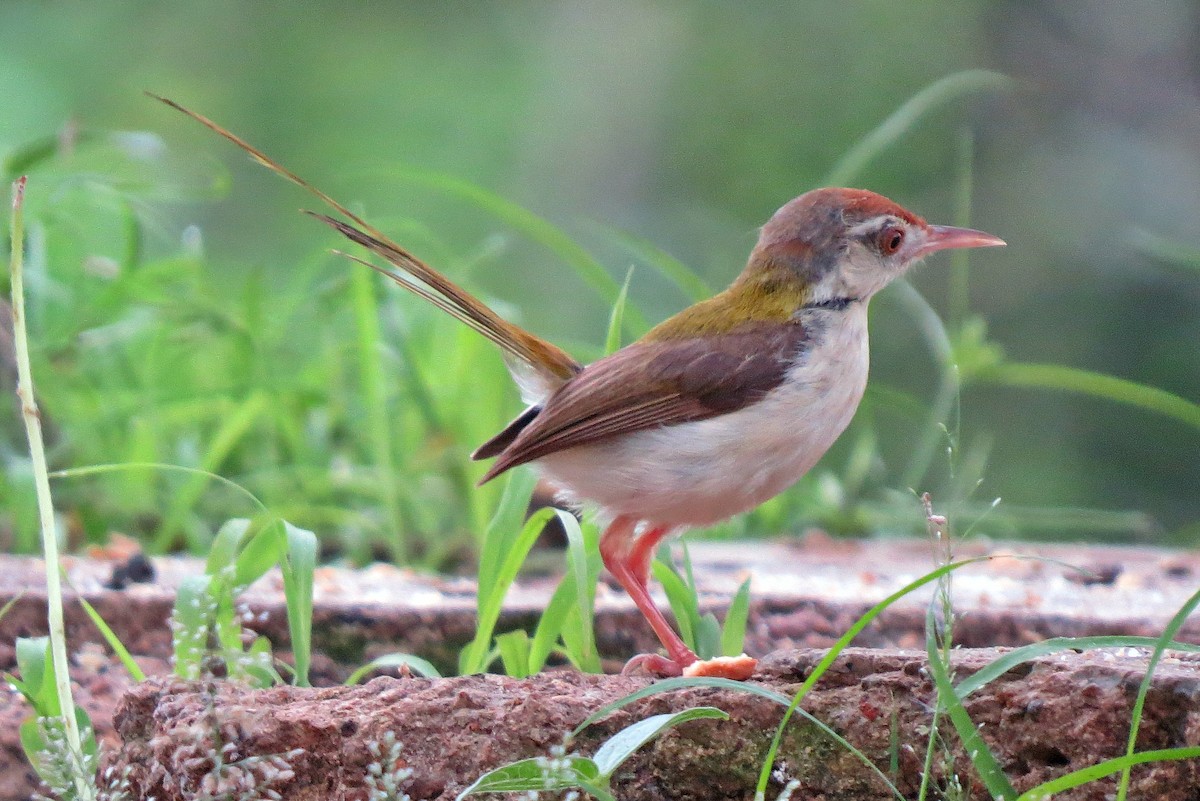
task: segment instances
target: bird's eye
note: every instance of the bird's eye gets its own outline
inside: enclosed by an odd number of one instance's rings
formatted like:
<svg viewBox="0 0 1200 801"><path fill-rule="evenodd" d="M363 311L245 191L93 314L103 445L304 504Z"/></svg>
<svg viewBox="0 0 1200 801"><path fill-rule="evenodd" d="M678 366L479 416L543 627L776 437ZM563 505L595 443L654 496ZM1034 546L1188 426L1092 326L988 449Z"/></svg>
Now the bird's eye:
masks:
<svg viewBox="0 0 1200 801"><path fill-rule="evenodd" d="M878 242L879 250L885 255L893 255L898 251L903 243L905 234L904 230L897 226L888 226L881 231L879 235Z"/></svg>

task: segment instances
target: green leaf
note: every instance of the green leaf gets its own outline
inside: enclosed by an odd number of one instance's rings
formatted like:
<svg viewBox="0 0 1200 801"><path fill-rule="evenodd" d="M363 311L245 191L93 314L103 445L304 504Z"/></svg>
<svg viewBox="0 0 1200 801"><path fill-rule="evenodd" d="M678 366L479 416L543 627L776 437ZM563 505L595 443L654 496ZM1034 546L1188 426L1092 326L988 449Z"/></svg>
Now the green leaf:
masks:
<svg viewBox="0 0 1200 801"><path fill-rule="evenodd" d="M960 739L963 749L968 755L980 778L992 797L1009 799L1017 797L1016 790L1008 780L998 762L976 727L956 693L949 675L949 667L944 661L936 640L937 623L934 618L935 610L931 603L927 614L926 633L926 647L930 668L937 691L937 703L944 707Z"/></svg>
<svg viewBox="0 0 1200 801"><path fill-rule="evenodd" d="M968 565L997 558L999 554L966 559L943 565L906 585L877 603L855 621L825 654L798 689L777 727L759 776L755 797L765 797L766 789L787 723L805 696L858 634L882 612L897 601L921 587L938 580L956 570Z"/></svg>
<svg viewBox="0 0 1200 801"><path fill-rule="evenodd" d="M478 618L475 639L460 653L460 673L467 674L482 672L487 667L486 656L505 596L527 556L529 551L555 510L545 507L530 517L503 555L503 560L495 574L486 594L481 587L478 603Z"/></svg>
<svg viewBox="0 0 1200 801"><path fill-rule="evenodd" d="M720 645L722 654L726 656L738 656L744 652L744 640L749 616L750 584L751 579L747 578L741 584L732 599L724 621Z"/></svg>
<svg viewBox="0 0 1200 801"><path fill-rule="evenodd" d="M655 715L633 724L615 734L598 749L592 759L603 777L610 778L619 766L641 747L668 729L690 720L701 719L713 719L728 720L728 714L722 710L712 707L697 707L670 714Z"/></svg>
<svg viewBox="0 0 1200 801"><path fill-rule="evenodd" d="M500 501L485 531L479 555L477 590L480 601L490 595L496 583L496 576L513 541L518 536L527 513L537 478L532 470L518 469L509 472Z"/></svg>
<svg viewBox="0 0 1200 801"><path fill-rule="evenodd" d="M571 732L570 737L574 738L586 728L614 711L647 697L674 692L675 690L694 687L705 687L729 690L763 698L785 708L790 708L792 701L786 696L764 687L742 681L713 677L679 677L656 682L602 707L591 714ZM876 775L880 780L899 801L904 801L904 797L883 772L864 754L826 724L803 709L796 709L797 713L861 762L867 770Z"/></svg>
<svg viewBox="0 0 1200 801"><path fill-rule="evenodd" d="M707 660L721 655L721 627L714 613L708 612L697 620L696 637L696 652L700 659Z"/></svg>
<svg viewBox="0 0 1200 801"><path fill-rule="evenodd" d="M1167 391L1113 376L1084 369L1051 364L1004 363L982 370L974 377L979 380L1007 385L1070 391L1089 395L1140 408L1173 418L1200 430L1200 405Z"/></svg>
<svg viewBox="0 0 1200 801"><path fill-rule="evenodd" d="M569 613L577 603L575 587L576 577L572 571L568 571L563 577L551 597L538 621L530 646L529 666L532 673L540 671L562 635ZM571 660L582 670L577 660L578 654L570 654Z"/></svg>
<svg viewBox="0 0 1200 801"><path fill-rule="evenodd" d="M549 769L550 761L544 757L529 758L502 766L486 773L459 794L456 799L462 799L470 795L481 793L557 791L579 787L582 783L594 784L602 778L594 760L574 755L569 755L557 759L562 765L556 769Z"/></svg>
<svg viewBox="0 0 1200 801"><path fill-rule="evenodd" d="M211 575L216 575L225 568L234 565L241 546L251 527L251 520L243 518L233 518L222 524L210 545L205 567L205 572Z"/></svg>
<svg viewBox="0 0 1200 801"><path fill-rule="evenodd" d="M567 620L576 624L569 630L562 631L564 645L568 646L579 669L586 672L601 673L600 657L594 641L594 598L598 569L593 570L589 563L597 549L589 546L588 539L598 539L594 526L590 527L591 538L586 536L578 520L570 513L560 510L555 510L568 540L567 552L575 597L574 615L568 615Z"/></svg>
<svg viewBox="0 0 1200 801"><path fill-rule="evenodd" d="M128 650L113 631L89 602L81 596L77 596L80 604L109 646L114 652L132 679L136 682L145 681L146 677L144 673L137 664Z"/></svg>
<svg viewBox="0 0 1200 801"><path fill-rule="evenodd" d="M696 649L695 627L699 621L697 600L673 566L656 558L651 567L652 573L662 586L670 607L680 631L680 636L689 647Z"/></svg>
<svg viewBox="0 0 1200 801"><path fill-rule="evenodd" d="M513 678L525 678L531 675L529 658L530 654L530 640L528 634L523 630L516 630L497 636L495 640L505 674Z"/></svg>
<svg viewBox="0 0 1200 801"><path fill-rule="evenodd" d="M1158 643L1158 638L1116 635L1112 636L1069 637L1053 638L1017 648L1004 654L956 685L955 692L958 698L963 699L1018 665L1036 658L1067 650L1078 651L1102 648L1154 648ZM1166 647L1172 650L1200 653L1200 645L1172 641Z"/></svg>
<svg viewBox="0 0 1200 801"><path fill-rule="evenodd" d="M424 659L410 654L398 653L390 653L378 657L366 664L353 671L343 684L348 686L356 684L372 671L380 669L407 666L415 673L425 677L440 678L441 674L431 663Z"/></svg>
<svg viewBox="0 0 1200 801"><path fill-rule="evenodd" d="M1030 789L1018 797L1015 801L1044 801L1051 798L1056 794L1090 783L1119 771L1127 771L1134 766L1141 764L1200 758L1200 747L1193 746L1138 752L1107 760L1096 764L1061 776Z"/></svg>
<svg viewBox="0 0 1200 801"><path fill-rule="evenodd" d="M55 687L55 673L51 657L49 636L18 638L16 642L16 653L17 667L21 674L21 682L18 686L39 717L57 717L60 713L61 709Z"/></svg>
<svg viewBox="0 0 1200 801"><path fill-rule="evenodd" d="M175 674L180 678L194 680L199 678L204 657L207 651L212 600L208 591L213 578L207 575L185 577L179 586L174 609L174 646Z"/></svg>
<svg viewBox="0 0 1200 801"><path fill-rule="evenodd" d="M309 674L311 663L311 633L313 610L313 589L318 550L318 541L314 533L283 520L287 546L281 565L290 636L295 666L294 684L304 687L309 686Z"/></svg>
<svg viewBox="0 0 1200 801"><path fill-rule="evenodd" d="M1152 651L1132 709L1130 730L1127 742L1126 757L1133 757L1142 719L1145 701L1151 687L1154 672L1167 647L1187 619L1200 603L1200 590L1196 590L1185 602L1168 623L1158 638ZM1118 784L1117 801L1125 801L1127 796L1131 765L1122 768Z"/></svg>
<svg viewBox="0 0 1200 801"><path fill-rule="evenodd" d="M251 535L244 542L234 561L234 571L230 591L236 593L249 586L267 573L270 569L283 561L287 545L284 524L280 518L271 517L248 529Z"/></svg>
<svg viewBox="0 0 1200 801"><path fill-rule="evenodd" d="M621 348L621 334L623 317L628 298L628 292L634 268L630 267L616 299L611 309L605 342L605 355L610 354Z"/></svg>

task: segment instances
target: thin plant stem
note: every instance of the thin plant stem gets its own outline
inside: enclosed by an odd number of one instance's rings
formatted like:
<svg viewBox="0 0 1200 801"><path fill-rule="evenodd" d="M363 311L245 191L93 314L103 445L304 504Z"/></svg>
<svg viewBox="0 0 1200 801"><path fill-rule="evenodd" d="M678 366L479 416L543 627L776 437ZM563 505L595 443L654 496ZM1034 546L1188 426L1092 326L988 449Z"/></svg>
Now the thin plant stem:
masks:
<svg viewBox="0 0 1200 801"><path fill-rule="evenodd" d="M36 403L29 357L29 348L25 320L23 280L23 202L26 179L23 175L12 184L11 251L10 261L14 347L18 372L17 395L20 403L29 445L38 505L46 578L48 627L61 720L69 747L74 754L82 754L83 750L71 689L67 657L57 533L39 412ZM96 798L95 789L85 775L75 774L74 780L78 798L84 801Z"/></svg>

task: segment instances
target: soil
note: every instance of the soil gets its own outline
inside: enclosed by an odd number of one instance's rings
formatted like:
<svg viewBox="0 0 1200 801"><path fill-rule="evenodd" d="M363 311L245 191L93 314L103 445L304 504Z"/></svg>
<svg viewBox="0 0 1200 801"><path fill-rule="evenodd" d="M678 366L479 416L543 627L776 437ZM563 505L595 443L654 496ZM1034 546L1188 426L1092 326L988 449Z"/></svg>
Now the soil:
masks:
<svg viewBox="0 0 1200 801"><path fill-rule="evenodd" d="M1200 555L1145 548L980 544L961 549L959 556L992 555L994 559L955 573L956 643L970 647L1017 646L1051 637L1125 633L1155 636L1195 589L1200 572ZM717 611L746 576L752 577L752 609L746 649L755 656L780 651L764 662L761 680L788 683L815 657L803 649L828 647L869 607L932 568L927 544L919 541L841 542L818 534L788 543L692 543L691 554L704 603ZM577 722L603 698L621 696L635 679L584 677L561 671L520 684L492 677L371 683L368 688L309 690L313 703L352 703L357 728L374 735L392 727L403 738L406 760L427 746L457 754L455 737L477 728L498 738L495 745L476 745L477 761L449 760L464 766L495 765L508 753L540 754L570 727L556 709L574 708ZM333 684L370 658L392 651L415 653L448 670L474 630L474 582L377 565L358 571L320 568L316 588L314 683ZM1114 756L1127 733L1129 684L1137 682L1140 655L1107 653L1065 655L1062 668L1040 667L1027 675L1059 678L1024 690L1020 675L1004 687L1036 712L1037 730L1059 745L1021 746L1016 737L1021 719L1007 699L996 700L994 722L981 693L969 708L978 723L1001 724L1009 776L1022 777ZM873 648L852 658L854 685L839 686L828 676L817 687L830 694L828 722L847 736L857 716L890 733L893 709L907 737L928 726L928 711L922 705L920 654L904 650L922 648L928 592L907 597L879 616L854 642ZM150 571L129 569L126 553L116 560L74 558L66 563L69 580L98 610L152 676L169 672L170 634L167 622L178 582L203 568L195 559L153 558ZM120 749L111 712L130 682L77 604L68 604L67 617L74 681L103 741ZM122 731L129 749L181 732L168 713L203 706L232 712L248 701L233 688L221 687L216 702L200 688L181 688L168 682L133 689L123 708ZM44 567L38 559L0 558L0 604L18 598L0 622L0 668L12 670L14 638L45 633ZM614 671L632 653L655 649L654 638L622 592L602 585L597 596L597 643ZM0 798L27 798L34 781L16 739L16 727L29 713L20 697L10 693L0 705ZM280 577L270 573L243 596L255 617L250 626L267 636L286 660L288 641ZM1157 672L1158 687L1179 709L1155 741L1196 744L1193 698L1200 695L1186 685L1195 664L1181 657L1176 678ZM554 586L552 579L524 579L510 594L498 630L531 626ZM415 779L428 784L443 775L443 789L418 784L413 800L451 792L468 772L441 774L433 761ZM492 695L529 714L524 718L472 718L473 697L492 711ZM1180 773L1188 763L1141 769L1134 776L1175 775L1174 784L1200 797L1200 783ZM421 711L424 729L375 709L411 697ZM306 691L278 689L269 697L321 720L319 706L306 707ZM1090 706L1056 716L1044 711L1056 693ZM249 750L269 754L294 748L281 735ZM452 696L467 706L436 716L434 699ZM357 767L348 762L338 781L352 799ZM523 751L504 747L504 725L523 736ZM683 791L639 796L632 791L620 797L744 797L738 794L689 796ZM838 765L827 773L842 775L841 754L822 745L818 750ZM1200 639L1200 623L1188 621L1178 639ZM778 712L753 712L736 726L753 726ZM808 798L821 798L832 775L812 784ZM695 722L673 737L716 727L712 722ZM906 776L911 755L901 748L898 766ZM963 654L960 670L969 670L976 655ZM315 757L307 749L295 775ZM886 751L865 751L888 765ZM540 723L533 718L543 707L548 717ZM254 724L277 725L273 715ZM799 755L788 762L798 772ZM671 785L689 786L682 776ZM737 753L759 754L748 746Z"/></svg>

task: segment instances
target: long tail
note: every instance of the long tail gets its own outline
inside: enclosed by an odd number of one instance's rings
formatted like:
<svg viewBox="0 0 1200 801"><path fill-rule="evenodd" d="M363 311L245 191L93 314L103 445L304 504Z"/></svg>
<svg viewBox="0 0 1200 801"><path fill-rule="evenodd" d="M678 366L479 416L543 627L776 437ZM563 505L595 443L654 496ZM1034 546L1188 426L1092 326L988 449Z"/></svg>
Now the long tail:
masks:
<svg viewBox="0 0 1200 801"><path fill-rule="evenodd" d="M515 378L526 395L542 395L562 384L582 369L580 363L553 344L503 319L490 308L439 272L426 264L334 199L273 160L247 142L203 116L167 98L147 92L149 96L185 114L236 145L262 165L302 188L353 223L348 223L320 213L307 212L390 263L403 272L397 273L353 256L348 257L372 268L466 324L501 348Z"/></svg>

